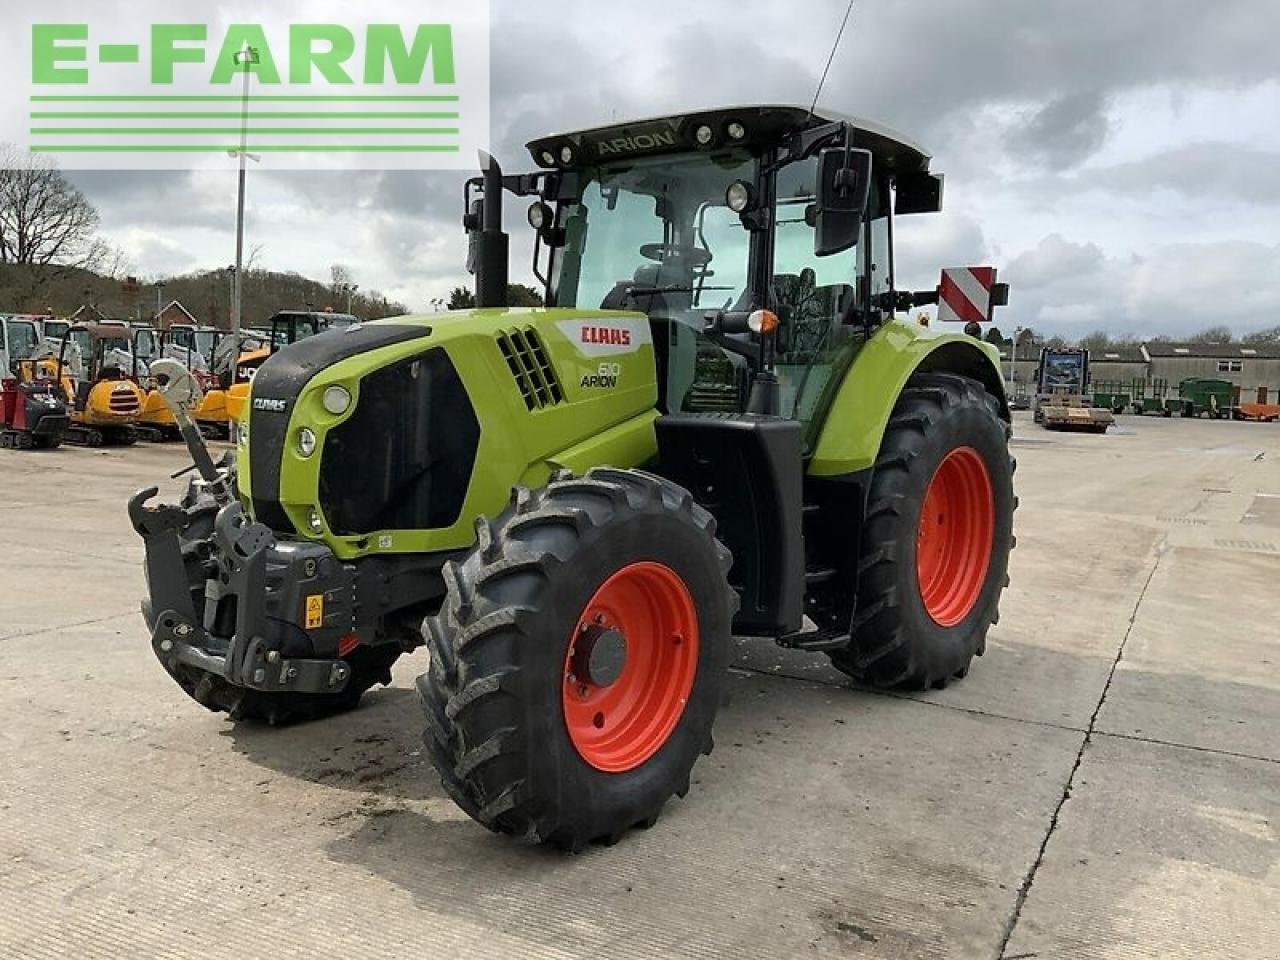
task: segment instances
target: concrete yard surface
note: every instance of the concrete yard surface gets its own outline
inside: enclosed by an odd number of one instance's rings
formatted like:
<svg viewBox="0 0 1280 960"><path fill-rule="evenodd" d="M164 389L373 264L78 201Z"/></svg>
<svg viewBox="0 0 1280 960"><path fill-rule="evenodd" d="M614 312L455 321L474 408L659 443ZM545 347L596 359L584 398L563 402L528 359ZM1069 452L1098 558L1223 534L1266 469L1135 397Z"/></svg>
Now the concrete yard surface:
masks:
<svg viewBox="0 0 1280 960"><path fill-rule="evenodd" d="M448 800L420 748L422 722L411 683L427 666L422 650L400 660L392 687L374 690L355 713L283 730L231 723L191 702L155 663L139 613L142 549L125 516L125 498L143 485L176 491L185 456L179 445L0 453L0 768L0 958L651 958L655 957L1276 958L1280 942L1280 425L1122 417L1108 436L1050 434L1017 415L1017 544L1001 618L967 680L927 694L886 694L855 688L820 657L784 651L764 640L736 640L730 699L716 722L716 750L697 764L688 798L671 802L655 827L573 857L490 835Z"/></svg>

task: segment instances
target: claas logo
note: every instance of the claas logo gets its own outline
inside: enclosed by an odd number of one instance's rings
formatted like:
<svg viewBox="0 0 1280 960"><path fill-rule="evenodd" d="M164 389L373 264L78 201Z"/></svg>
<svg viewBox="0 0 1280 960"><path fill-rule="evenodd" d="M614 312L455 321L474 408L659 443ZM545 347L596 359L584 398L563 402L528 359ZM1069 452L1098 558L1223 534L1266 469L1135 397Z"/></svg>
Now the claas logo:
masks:
<svg viewBox="0 0 1280 960"><path fill-rule="evenodd" d="M627 329L609 327L583 326L581 330L581 342L585 344L596 344L626 346L631 346L631 331Z"/></svg>

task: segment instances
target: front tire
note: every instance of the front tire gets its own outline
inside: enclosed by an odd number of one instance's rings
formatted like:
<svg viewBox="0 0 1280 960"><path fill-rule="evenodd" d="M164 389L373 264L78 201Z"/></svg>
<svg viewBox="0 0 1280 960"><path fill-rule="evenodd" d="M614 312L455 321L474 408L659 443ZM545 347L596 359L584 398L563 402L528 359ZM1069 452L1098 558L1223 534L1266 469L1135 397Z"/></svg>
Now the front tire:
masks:
<svg viewBox="0 0 1280 960"><path fill-rule="evenodd" d="M872 479L859 560L859 590L850 645L831 654L834 666L859 680L880 688L917 689L943 686L967 673L973 656L984 653L988 628L998 620L998 601L1007 582L1008 555L1013 546L1012 519L1017 503L1011 484L1015 465L1008 451L1008 427L1000 415L998 401L973 380L957 375L931 374L914 376L902 393L888 424Z"/></svg>
<svg viewBox="0 0 1280 960"><path fill-rule="evenodd" d="M714 537L714 521L684 490L659 478L635 471L595 469L581 480L557 479L541 490L517 489L511 505L494 521L478 520L478 542L463 562L446 566L447 597L439 614L423 622L431 663L417 685L427 722L425 745L447 791L465 812L489 829L577 850L594 841L614 842L631 827L651 825L672 793L684 796L695 759L712 748L712 724L724 691L735 597L725 578L731 558Z"/></svg>

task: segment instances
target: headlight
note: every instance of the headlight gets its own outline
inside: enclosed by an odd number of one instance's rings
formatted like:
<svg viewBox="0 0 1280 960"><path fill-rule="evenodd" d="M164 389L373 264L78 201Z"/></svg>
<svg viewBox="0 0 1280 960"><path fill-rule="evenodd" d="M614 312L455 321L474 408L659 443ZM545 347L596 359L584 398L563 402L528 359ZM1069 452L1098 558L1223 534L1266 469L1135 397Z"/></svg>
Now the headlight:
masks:
<svg viewBox="0 0 1280 960"><path fill-rule="evenodd" d="M733 213L743 214L754 205L754 188L747 181L739 180L732 183L726 191L726 204Z"/></svg>
<svg viewBox="0 0 1280 960"><path fill-rule="evenodd" d="M317 440L315 434L310 428L302 427L297 434L297 447L298 451L304 458L309 457L313 454L316 448Z"/></svg>
<svg viewBox="0 0 1280 960"><path fill-rule="evenodd" d="M312 534L317 535L323 534L324 530L322 521L316 508L312 507L308 512L307 521L309 530Z"/></svg>
<svg viewBox="0 0 1280 960"><path fill-rule="evenodd" d="M726 131L728 135L732 140L739 141L743 140L746 136L746 129L744 125L737 121L732 121L727 126Z"/></svg>
<svg viewBox="0 0 1280 960"><path fill-rule="evenodd" d="M530 227L537 231L542 231L544 227L549 226L553 216L549 207L545 202L540 201L536 201L529 207L527 217Z"/></svg>
<svg viewBox="0 0 1280 960"><path fill-rule="evenodd" d="M698 145L703 147L710 146L714 139L714 131L709 125L703 124L696 128L695 133L695 139Z"/></svg>
<svg viewBox="0 0 1280 960"><path fill-rule="evenodd" d="M343 414L349 409L352 399L350 392L342 386L332 385L325 389L322 398L322 405L327 412L336 416Z"/></svg>
<svg viewBox="0 0 1280 960"><path fill-rule="evenodd" d="M540 153L539 158L543 166L550 167L555 166L555 157L549 150L545 150Z"/></svg>
<svg viewBox="0 0 1280 960"><path fill-rule="evenodd" d="M574 152L572 146L566 145L559 150L559 157L562 164L568 166L574 161Z"/></svg>

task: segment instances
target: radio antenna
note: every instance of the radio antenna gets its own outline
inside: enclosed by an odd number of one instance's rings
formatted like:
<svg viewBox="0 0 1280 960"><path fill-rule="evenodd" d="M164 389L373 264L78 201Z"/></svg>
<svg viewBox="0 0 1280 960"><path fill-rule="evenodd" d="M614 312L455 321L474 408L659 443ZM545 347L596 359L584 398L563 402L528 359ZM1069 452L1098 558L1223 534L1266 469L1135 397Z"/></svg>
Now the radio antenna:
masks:
<svg viewBox="0 0 1280 960"><path fill-rule="evenodd" d="M809 119L811 120L816 109L816 105L826 81L828 74L838 50L854 6L854 0L849 0L845 13L813 98L809 112Z"/></svg>

